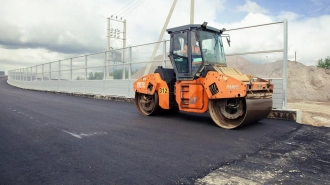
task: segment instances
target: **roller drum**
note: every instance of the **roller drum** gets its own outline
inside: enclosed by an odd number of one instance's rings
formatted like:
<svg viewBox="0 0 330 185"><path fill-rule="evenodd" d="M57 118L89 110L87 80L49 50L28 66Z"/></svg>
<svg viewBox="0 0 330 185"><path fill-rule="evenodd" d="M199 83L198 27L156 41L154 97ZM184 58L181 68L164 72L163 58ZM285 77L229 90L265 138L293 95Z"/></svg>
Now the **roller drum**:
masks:
<svg viewBox="0 0 330 185"><path fill-rule="evenodd" d="M233 99L214 99L209 101L209 112L214 122L219 126L226 129L233 129L243 125L251 124L259 121L268 117L272 109L272 103L273 103L271 98L267 99L254 99L238 98ZM232 103L234 99L238 103Z"/></svg>

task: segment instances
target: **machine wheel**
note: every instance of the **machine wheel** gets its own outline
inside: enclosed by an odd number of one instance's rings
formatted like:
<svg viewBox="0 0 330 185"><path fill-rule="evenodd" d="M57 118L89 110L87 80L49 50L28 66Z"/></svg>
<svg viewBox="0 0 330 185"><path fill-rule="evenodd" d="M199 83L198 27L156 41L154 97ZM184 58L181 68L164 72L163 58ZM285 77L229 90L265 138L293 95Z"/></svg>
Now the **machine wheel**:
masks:
<svg viewBox="0 0 330 185"><path fill-rule="evenodd" d="M140 113L144 115L150 116L155 114L158 113L161 108L159 105L158 93L156 92L152 95L144 94L136 92L135 95L135 103Z"/></svg>

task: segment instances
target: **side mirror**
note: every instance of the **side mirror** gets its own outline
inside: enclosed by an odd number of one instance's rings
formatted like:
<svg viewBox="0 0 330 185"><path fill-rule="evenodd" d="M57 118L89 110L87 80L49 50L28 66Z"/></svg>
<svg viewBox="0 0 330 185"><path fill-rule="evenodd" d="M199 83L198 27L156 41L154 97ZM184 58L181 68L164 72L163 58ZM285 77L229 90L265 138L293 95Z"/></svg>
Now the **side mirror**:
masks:
<svg viewBox="0 0 330 185"><path fill-rule="evenodd" d="M222 34L222 37L226 37L227 42L230 48L230 41L231 43L230 39L230 35L226 34Z"/></svg>

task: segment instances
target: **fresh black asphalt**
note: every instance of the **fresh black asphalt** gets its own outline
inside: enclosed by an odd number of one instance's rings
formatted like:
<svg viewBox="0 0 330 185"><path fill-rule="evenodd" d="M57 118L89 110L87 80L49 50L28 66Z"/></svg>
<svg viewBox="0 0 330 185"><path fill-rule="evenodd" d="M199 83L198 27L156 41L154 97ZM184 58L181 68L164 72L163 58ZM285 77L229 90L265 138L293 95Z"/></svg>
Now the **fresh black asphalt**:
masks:
<svg viewBox="0 0 330 185"><path fill-rule="evenodd" d="M8 85L6 78L0 78L0 184L142 184L193 184L197 178L202 178L210 172L233 161L241 160L249 154L253 154L276 140L281 140L283 136L294 132L301 127L298 123L266 119L252 125L233 130L227 130L217 127L212 121L208 114L203 115L183 113L171 114L167 113L162 115L149 117L140 115L133 103L102 100L21 89Z"/></svg>

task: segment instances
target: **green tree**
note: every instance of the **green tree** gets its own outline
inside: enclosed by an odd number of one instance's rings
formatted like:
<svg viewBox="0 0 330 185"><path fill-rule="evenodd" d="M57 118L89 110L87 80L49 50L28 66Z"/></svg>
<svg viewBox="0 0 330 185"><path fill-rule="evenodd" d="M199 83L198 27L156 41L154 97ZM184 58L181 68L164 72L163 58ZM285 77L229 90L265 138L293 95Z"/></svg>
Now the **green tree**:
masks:
<svg viewBox="0 0 330 185"><path fill-rule="evenodd" d="M90 72L89 75L88 80L93 80L94 78L94 76L92 72Z"/></svg>
<svg viewBox="0 0 330 185"><path fill-rule="evenodd" d="M330 60L329 55L328 57L323 60L324 59L319 59L318 62L319 63L315 66L327 69L330 69Z"/></svg>
<svg viewBox="0 0 330 185"><path fill-rule="evenodd" d="M102 80L103 78L103 74L104 76L103 72L95 72L94 75L91 71L89 74L88 80Z"/></svg>
<svg viewBox="0 0 330 185"><path fill-rule="evenodd" d="M104 73L102 72L95 72L94 77L95 80L102 80L104 75Z"/></svg>
<svg viewBox="0 0 330 185"><path fill-rule="evenodd" d="M122 79L123 71L123 69L115 69L112 73L113 79ZM128 71L129 70L125 69L125 78L128 78Z"/></svg>

